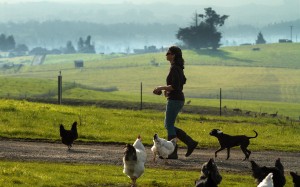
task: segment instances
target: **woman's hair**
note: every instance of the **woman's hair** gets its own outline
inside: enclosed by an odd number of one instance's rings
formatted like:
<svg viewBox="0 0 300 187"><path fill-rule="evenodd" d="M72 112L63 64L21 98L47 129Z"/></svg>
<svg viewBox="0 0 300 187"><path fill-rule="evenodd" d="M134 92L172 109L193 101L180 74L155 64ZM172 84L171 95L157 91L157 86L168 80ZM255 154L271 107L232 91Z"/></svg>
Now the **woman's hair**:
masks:
<svg viewBox="0 0 300 187"><path fill-rule="evenodd" d="M181 67L183 70L184 68L184 60L182 56L182 52L180 48L176 46L172 46L168 48L170 49L169 50L174 56L175 54L174 61L175 65L177 65Z"/></svg>

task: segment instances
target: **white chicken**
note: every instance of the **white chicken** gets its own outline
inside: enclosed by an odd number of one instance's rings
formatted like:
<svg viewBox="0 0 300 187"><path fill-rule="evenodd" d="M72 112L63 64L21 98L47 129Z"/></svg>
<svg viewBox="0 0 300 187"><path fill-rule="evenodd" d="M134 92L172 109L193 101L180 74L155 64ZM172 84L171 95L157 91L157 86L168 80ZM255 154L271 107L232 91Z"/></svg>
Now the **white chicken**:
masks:
<svg viewBox="0 0 300 187"><path fill-rule="evenodd" d="M153 138L153 142L154 144L151 149L152 153L153 151L154 158L153 156L153 161L156 162L156 155L160 156L165 159L165 164L167 164L167 162L166 158L174 151L177 141L176 137L169 141L165 139L161 138L160 139L156 133Z"/></svg>
<svg viewBox="0 0 300 187"><path fill-rule="evenodd" d="M274 186L273 183L273 178L272 180L273 176L273 173L269 173L263 180L262 183L261 181L257 187L273 187Z"/></svg>
<svg viewBox="0 0 300 187"><path fill-rule="evenodd" d="M123 160L124 167L123 172L125 174L131 179L132 183L132 187L135 187L136 185L136 180L144 173L145 167L144 165L146 161L147 157L147 156L144 145L142 144L140 134L133 145L127 144L126 143L125 150Z"/></svg>

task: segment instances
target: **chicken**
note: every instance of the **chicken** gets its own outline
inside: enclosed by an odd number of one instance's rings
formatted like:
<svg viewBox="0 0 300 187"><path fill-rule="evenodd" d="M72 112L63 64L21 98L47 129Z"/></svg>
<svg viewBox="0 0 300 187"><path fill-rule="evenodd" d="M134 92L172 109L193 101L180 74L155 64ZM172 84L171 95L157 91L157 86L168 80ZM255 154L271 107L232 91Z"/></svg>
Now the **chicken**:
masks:
<svg viewBox="0 0 300 187"><path fill-rule="evenodd" d="M274 187L273 182L273 178L272 180L273 176L273 173L269 173L263 180L262 183L261 181L257 187Z"/></svg>
<svg viewBox="0 0 300 187"><path fill-rule="evenodd" d="M144 145L142 144L140 134L133 145L127 144L126 144L123 158L123 162L124 166L123 173L125 174L131 179L132 183L132 187L135 187L136 185L136 181L144 172L145 168L145 164L147 157L146 151Z"/></svg>
<svg viewBox="0 0 300 187"><path fill-rule="evenodd" d="M282 174L283 176L284 174L284 168L280 160L280 158L276 159L275 163L275 167L277 167L280 171Z"/></svg>
<svg viewBox="0 0 300 187"><path fill-rule="evenodd" d="M294 187L299 187L300 185L300 175L297 174L297 172L290 171L290 174L292 178L293 184L294 182Z"/></svg>
<svg viewBox="0 0 300 187"><path fill-rule="evenodd" d="M75 121L72 125L72 126L71 130L65 130L64 126L62 125L64 124L60 124L60 134L62 141L62 143L68 146L68 150L70 150L74 141L78 138L77 127L77 122Z"/></svg>
<svg viewBox="0 0 300 187"><path fill-rule="evenodd" d="M152 153L153 151L154 158L153 156L153 161L156 162L156 155L160 156L165 159L165 164L167 164L167 160L166 160L169 154L170 155L174 150L178 139L174 138L172 140L168 141L166 139L160 138L159 137L156 133L153 138L153 142L154 144L151 149Z"/></svg>
<svg viewBox="0 0 300 187"><path fill-rule="evenodd" d="M253 161L250 161L252 170L252 176L256 179L257 183L259 183L270 173L272 173L273 177L272 175L273 183L274 187L282 187L285 185L286 181L284 174L284 168L282 164L281 163L280 158L278 158L275 163L275 167L260 166Z"/></svg>

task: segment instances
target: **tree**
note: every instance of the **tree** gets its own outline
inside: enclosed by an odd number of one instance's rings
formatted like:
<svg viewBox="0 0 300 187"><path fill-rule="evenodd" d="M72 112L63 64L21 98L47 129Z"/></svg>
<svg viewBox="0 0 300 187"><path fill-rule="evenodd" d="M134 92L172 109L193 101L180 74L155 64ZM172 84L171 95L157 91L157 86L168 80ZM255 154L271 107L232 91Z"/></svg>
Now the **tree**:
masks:
<svg viewBox="0 0 300 187"><path fill-rule="evenodd" d="M0 37L0 51L5 51L6 41L6 36L3 34L1 34Z"/></svg>
<svg viewBox="0 0 300 187"><path fill-rule="evenodd" d="M6 36L5 34L1 34L0 37L0 49L1 51L5 51L14 50L16 46L16 43L14 39L13 35L11 35L7 37Z"/></svg>
<svg viewBox="0 0 300 187"><path fill-rule="evenodd" d="M7 51L14 50L16 46L16 43L14 39L13 35L11 35L7 37L6 36L5 34L1 34L0 37L0 50L3 51Z"/></svg>
<svg viewBox="0 0 300 187"><path fill-rule="evenodd" d="M84 42L82 38L83 37L80 37L78 42L77 45L78 52L82 52L84 48Z"/></svg>
<svg viewBox="0 0 300 187"><path fill-rule="evenodd" d="M263 36L264 35L260 32L259 32L257 37L256 44L265 44L266 42L266 41Z"/></svg>
<svg viewBox="0 0 300 187"><path fill-rule="evenodd" d="M13 35L11 35L7 37L6 41L7 41L6 45L6 49L7 51L15 49L16 45L15 39L14 39Z"/></svg>
<svg viewBox="0 0 300 187"><path fill-rule="evenodd" d="M85 42L84 41L85 46L91 46L91 37L92 36L88 35Z"/></svg>
<svg viewBox="0 0 300 187"><path fill-rule="evenodd" d="M66 47L64 51L65 54L71 54L76 53L76 51L71 41L68 41L66 45Z"/></svg>
<svg viewBox="0 0 300 187"><path fill-rule="evenodd" d="M86 40L85 43L85 48L84 53L96 53L95 50L94 44L93 46L91 43L91 37L92 36L88 35Z"/></svg>
<svg viewBox="0 0 300 187"><path fill-rule="evenodd" d="M30 52L29 50L29 55L43 55L48 54L48 50L45 48L40 47L37 47L33 48Z"/></svg>
<svg viewBox="0 0 300 187"><path fill-rule="evenodd" d="M221 16L217 14L216 13L213 9L209 7L204 9L206 13L197 15L203 19L198 26L198 24L185 28L180 28L176 36L179 40L182 40L185 45L190 48L198 49L203 48L210 48L210 47L214 50L216 50L221 44L219 43L222 37L221 33L217 31L219 27L224 25L225 21L229 16L225 15Z"/></svg>
<svg viewBox="0 0 300 187"><path fill-rule="evenodd" d="M18 44L15 49L16 52L25 52L29 51L29 49L27 45L23 44Z"/></svg>
<svg viewBox="0 0 300 187"><path fill-rule="evenodd" d="M13 51L10 52L9 56L13 57L18 56L25 56L28 51L29 51L28 47L24 44L18 44Z"/></svg>
<svg viewBox="0 0 300 187"><path fill-rule="evenodd" d="M84 42L83 40L80 36L78 43L78 52L81 53L96 53L94 45L91 45L91 37L89 34Z"/></svg>

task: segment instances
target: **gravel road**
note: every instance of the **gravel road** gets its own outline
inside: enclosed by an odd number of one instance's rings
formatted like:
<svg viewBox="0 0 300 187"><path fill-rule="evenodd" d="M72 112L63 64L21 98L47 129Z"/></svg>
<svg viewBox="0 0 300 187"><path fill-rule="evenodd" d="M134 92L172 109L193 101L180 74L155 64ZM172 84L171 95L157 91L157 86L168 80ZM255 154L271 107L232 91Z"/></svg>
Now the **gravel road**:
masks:
<svg viewBox="0 0 300 187"><path fill-rule="evenodd" d="M118 165L122 166L123 148L125 145L92 143L87 143L75 142L71 150L69 152L66 146L58 142L33 141L19 140L0 140L0 159L3 160L26 161L36 161L66 163L73 163L106 164ZM165 165L163 161L160 158L156 164L152 162L152 154L150 149L151 147L146 146L148 158L147 157L146 167L150 167L154 168L157 167L162 168L179 169L200 171L201 165L214 156L215 149L196 149L190 157L186 158L184 156L187 148L180 147L178 151L179 156L179 160L169 160L169 165ZM275 160L279 157L285 168L285 172L294 171L300 172L300 153L269 151L252 151L252 155L250 156L250 160L253 160L260 165L270 166L274 166ZM232 172L251 172L250 162L241 160L245 157L239 148L231 150L231 157L226 161L226 149L218 153L218 158L216 158L216 162L220 170Z"/></svg>

